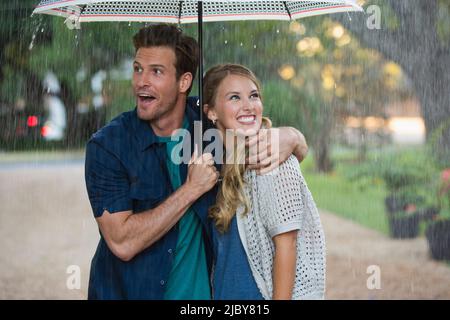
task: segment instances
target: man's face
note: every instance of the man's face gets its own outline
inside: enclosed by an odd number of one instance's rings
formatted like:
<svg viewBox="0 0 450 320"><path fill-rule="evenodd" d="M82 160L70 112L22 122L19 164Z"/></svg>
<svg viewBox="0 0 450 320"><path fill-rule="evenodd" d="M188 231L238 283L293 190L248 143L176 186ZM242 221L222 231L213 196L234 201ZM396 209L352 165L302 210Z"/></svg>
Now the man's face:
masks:
<svg viewBox="0 0 450 320"><path fill-rule="evenodd" d="M136 98L138 118L149 121L157 120L165 116L169 116L176 106L180 91L179 86L179 82L176 77L176 67L175 69L176 57L174 51L168 47L151 47L147 48L140 48L137 50L133 67L134 71L132 84Z"/></svg>

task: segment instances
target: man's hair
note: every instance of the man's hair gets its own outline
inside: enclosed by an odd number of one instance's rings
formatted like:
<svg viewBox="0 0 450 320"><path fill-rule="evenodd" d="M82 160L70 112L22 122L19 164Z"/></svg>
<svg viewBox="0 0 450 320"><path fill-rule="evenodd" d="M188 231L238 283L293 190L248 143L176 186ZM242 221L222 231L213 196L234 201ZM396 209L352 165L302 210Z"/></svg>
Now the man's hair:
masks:
<svg viewBox="0 0 450 320"><path fill-rule="evenodd" d="M199 49L197 41L193 38L183 34L181 29L173 25L165 24L157 24L140 29L133 37L133 42L137 53L139 48L160 47L168 47L175 51L176 60L175 64L177 81L183 73L190 72L192 75L194 81L199 62ZM191 91L193 82L193 80L188 90L187 95Z"/></svg>

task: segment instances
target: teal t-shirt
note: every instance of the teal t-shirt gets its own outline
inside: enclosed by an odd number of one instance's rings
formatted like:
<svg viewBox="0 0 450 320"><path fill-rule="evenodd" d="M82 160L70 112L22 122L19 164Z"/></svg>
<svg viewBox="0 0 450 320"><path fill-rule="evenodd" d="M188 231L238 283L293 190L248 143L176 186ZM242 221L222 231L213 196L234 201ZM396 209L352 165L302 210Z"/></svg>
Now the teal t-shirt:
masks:
<svg viewBox="0 0 450 320"><path fill-rule="evenodd" d="M202 234L202 226L200 220L192 208L189 208L177 224L178 230L178 238L176 248L174 252L174 258L171 270L168 279L164 298L167 300L207 300L211 299L210 287L206 259L205 249ZM173 137L159 137L160 142L166 143L167 159L167 166L171 182L174 190L178 189L181 185L180 166L174 163L171 159L174 147L180 144L183 137L175 141L170 140ZM184 129L188 129L188 121L185 117L183 124ZM179 157L179 154L174 156Z"/></svg>

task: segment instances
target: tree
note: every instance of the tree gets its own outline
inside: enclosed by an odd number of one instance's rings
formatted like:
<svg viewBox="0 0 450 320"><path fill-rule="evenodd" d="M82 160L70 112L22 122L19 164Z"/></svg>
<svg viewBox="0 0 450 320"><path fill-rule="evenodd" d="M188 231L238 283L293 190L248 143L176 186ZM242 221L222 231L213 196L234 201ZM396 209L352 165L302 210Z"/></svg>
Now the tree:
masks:
<svg viewBox="0 0 450 320"><path fill-rule="evenodd" d="M241 63L250 67L262 81L263 87L265 111L274 120L275 125L293 125L303 132L312 148L317 170L325 172L331 170L333 166L330 158L330 149L337 124L350 115L362 117L369 116L384 116L384 105L393 99L399 99L408 91L403 82L403 78L399 72L393 77L385 73L386 66L393 65L374 50L364 48L339 24L324 16L302 19L290 23L260 21L208 24L205 29L205 58L207 67L217 63L228 62ZM365 143L361 143L360 154L364 159Z"/></svg>
<svg viewBox="0 0 450 320"><path fill-rule="evenodd" d="M40 25L29 19L32 12L35 1L31 0L13 0L0 3L0 85L5 84L2 80L11 81L11 78L5 79L5 76L12 75L14 80L20 83L20 77L24 77L22 90L16 90L12 91L2 88L2 99L11 104L17 98L17 94L23 94L28 101L39 101L41 90L41 82L37 73L30 69L28 62L31 54L30 49L35 42L44 43L49 43L51 36L44 24ZM12 84L5 83L8 87ZM42 30L38 30L41 25Z"/></svg>
<svg viewBox="0 0 450 320"><path fill-rule="evenodd" d="M341 23L357 37L365 46L378 50L387 58L399 64L412 81L417 96L420 102L427 132L427 139L431 137L434 131L438 129L443 122L450 118L450 61L450 5L449 1L430 0L426 1L420 0L399 1L395 0L374 1L382 10L383 27L379 30L366 28L366 16L359 14L352 15L351 21L344 15L332 15L333 19ZM448 126L435 143L434 150L442 162L450 163L450 130Z"/></svg>

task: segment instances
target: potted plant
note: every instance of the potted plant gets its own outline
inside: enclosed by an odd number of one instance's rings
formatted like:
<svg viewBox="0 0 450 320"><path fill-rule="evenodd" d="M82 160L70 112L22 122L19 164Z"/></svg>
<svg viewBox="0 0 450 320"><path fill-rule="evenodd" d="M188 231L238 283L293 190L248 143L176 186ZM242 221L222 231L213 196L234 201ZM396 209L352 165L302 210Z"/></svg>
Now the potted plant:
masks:
<svg viewBox="0 0 450 320"><path fill-rule="evenodd" d="M417 153L404 152L385 159L379 167L379 172L389 192L385 199L385 204L391 237L396 238L412 238L417 236L419 231L419 222L432 219L439 213L439 208L435 207L436 199L434 192L428 192L435 187L435 182L436 171L433 165L424 157L417 156Z"/></svg>
<svg viewBox="0 0 450 320"><path fill-rule="evenodd" d="M439 217L429 224L425 232L432 258L438 260L450 260L450 168L443 170L441 174L440 186L438 194L440 206L441 206L441 213Z"/></svg>

